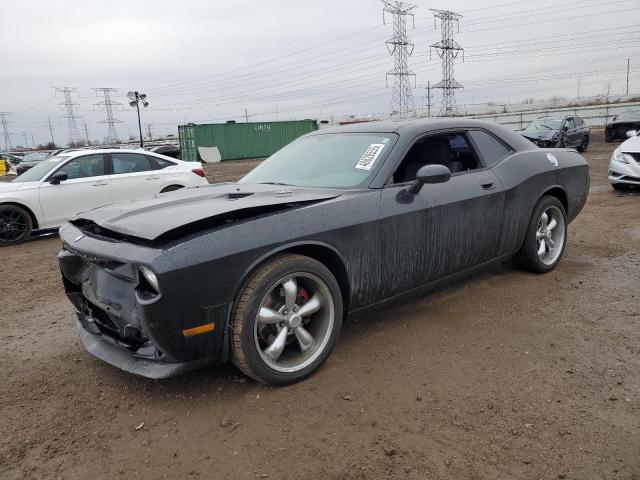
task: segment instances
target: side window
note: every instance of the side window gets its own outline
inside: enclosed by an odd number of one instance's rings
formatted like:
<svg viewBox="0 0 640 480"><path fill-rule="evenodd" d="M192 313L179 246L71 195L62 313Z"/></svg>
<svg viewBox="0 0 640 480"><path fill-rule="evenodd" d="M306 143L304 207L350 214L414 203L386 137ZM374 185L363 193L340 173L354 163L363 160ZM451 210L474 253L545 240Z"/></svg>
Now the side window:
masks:
<svg viewBox="0 0 640 480"><path fill-rule="evenodd" d="M582 127L584 125L584 121L579 117L575 117L575 123L577 127Z"/></svg>
<svg viewBox="0 0 640 480"><path fill-rule="evenodd" d="M403 183L415 180L417 172L422 166L432 164L441 164L447 166L453 174L473 170L482 167L464 132L453 132L439 135L428 136L416 141L404 158L394 174L393 179L394 183Z"/></svg>
<svg viewBox="0 0 640 480"><path fill-rule="evenodd" d="M116 153L112 153L113 173L116 174L123 174L139 172L149 171L154 169L149 160L146 156L140 154L124 153Z"/></svg>
<svg viewBox="0 0 640 480"><path fill-rule="evenodd" d="M103 154L94 154L75 158L68 162L56 171L67 174L69 180L83 178L99 176L105 175L105 164Z"/></svg>
<svg viewBox="0 0 640 480"><path fill-rule="evenodd" d="M490 134L486 132L478 130L469 131L469 134L474 142L487 167L491 167L513 151L500 141Z"/></svg>
<svg viewBox="0 0 640 480"><path fill-rule="evenodd" d="M172 162L168 160L163 159L156 157L149 157L151 156L147 157L147 158L151 164L153 169L156 170L160 170L171 166L175 166L175 163Z"/></svg>
<svg viewBox="0 0 640 480"><path fill-rule="evenodd" d="M574 128L576 128L575 127L574 123L573 118L568 118L565 123L565 126L570 130Z"/></svg>

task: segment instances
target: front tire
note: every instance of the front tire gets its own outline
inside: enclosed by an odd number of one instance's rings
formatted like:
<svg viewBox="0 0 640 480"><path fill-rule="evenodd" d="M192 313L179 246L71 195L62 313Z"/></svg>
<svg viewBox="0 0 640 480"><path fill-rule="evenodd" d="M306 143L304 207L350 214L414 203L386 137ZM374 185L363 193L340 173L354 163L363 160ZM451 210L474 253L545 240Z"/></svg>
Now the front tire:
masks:
<svg viewBox="0 0 640 480"><path fill-rule="evenodd" d="M20 244L29 239L33 228L33 222L31 217L26 210L16 205L0 205L0 246L7 246Z"/></svg>
<svg viewBox="0 0 640 480"><path fill-rule="evenodd" d="M343 303L340 288L334 276L323 264L311 258L295 254L284 254L273 258L256 269L242 289L237 300L231 328L231 357L234 364L245 374L265 384L282 385L297 382L317 371L330 354L337 342L341 331L343 316Z"/></svg>
<svg viewBox="0 0 640 480"><path fill-rule="evenodd" d="M566 245L567 227L566 214L563 204L554 196L544 196L537 202L528 226L523 245L514 260L517 266L525 270L537 273L546 273L554 269L562 257Z"/></svg>

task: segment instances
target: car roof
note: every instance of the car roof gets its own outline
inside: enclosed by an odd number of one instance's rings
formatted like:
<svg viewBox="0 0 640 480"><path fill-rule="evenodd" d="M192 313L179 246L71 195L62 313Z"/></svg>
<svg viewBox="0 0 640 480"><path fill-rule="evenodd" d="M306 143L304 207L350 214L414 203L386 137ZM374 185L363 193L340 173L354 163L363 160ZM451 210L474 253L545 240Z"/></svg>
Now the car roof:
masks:
<svg viewBox="0 0 640 480"><path fill-rule="evenodd" d="M122 149L104 148L102 149L81 149L69 152L62 152L60 155L73 157L94 154L115 153L131 153L149 155L158 156L158 154L147 150L137 149Z"/></svg>
<svg viewBox="0 0 640 480"><path fill-rule="evenodd" d="M521 135L517 134L507 127L494 122L457 117L453 118L445 118L437 117L431 118L392 120L365 122L345 125L318 130L307 135L319 135L335 133L395 133L403 137L414 137L421 134L451 129L481 129L491 132L517 150L530 149L532 144Z"/></svg>

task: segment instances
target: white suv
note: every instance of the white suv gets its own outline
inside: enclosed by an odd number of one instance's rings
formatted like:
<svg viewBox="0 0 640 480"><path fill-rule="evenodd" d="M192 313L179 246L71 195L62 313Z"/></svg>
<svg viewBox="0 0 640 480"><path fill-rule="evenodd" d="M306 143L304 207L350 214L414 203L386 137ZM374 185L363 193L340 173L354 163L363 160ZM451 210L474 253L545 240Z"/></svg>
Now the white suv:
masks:
<svg viewBox="0 0 640 480"><path fill-rule="evenodd" d="M627 133L628 139L615 149L609 164L609 173L608 177L614 189L620 190L627 186L640 186L640 131L631 130Z"/></svg>

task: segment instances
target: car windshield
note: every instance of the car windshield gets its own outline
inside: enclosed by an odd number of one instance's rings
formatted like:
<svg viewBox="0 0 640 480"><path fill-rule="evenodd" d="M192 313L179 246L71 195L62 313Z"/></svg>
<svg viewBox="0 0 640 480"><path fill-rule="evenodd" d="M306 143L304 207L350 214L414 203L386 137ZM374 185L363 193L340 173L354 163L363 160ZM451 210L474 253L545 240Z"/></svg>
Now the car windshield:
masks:
<svg viewBox="0 0 640 480"><path fill-rule="evenodd" d="M554 119L550 118L542 118L533 121L524 129L530 131L545 130L559 130L562 126L563 120Z"/></svg>
<svg viewBox="0 0 640 480"><path fill-rule="evenodd" d="M353 187L361 184L369 177L377 166L381 164L389 153L396 138L396 134L352 133L335 133L314 135L300 138L278 151L240 180L241 183L256 183L312 187L343 188Z"/></svg>
<svg viewBox="0 0 640 480"><path fill-rule="evenodd" d="M13 182L18 182L16 183L25 182L38 181L45 177L49 172L63 161L71 157L68 156L55 156L47 159L36 165L14 179Z"/></svg>
<svg viewBox="0 0 640 480"><path fill-rule="evenodd" d="M626 111L617 115L616 119L617 121L624 120L636 120L636 121L640 120L640 111Z"/></svg>

